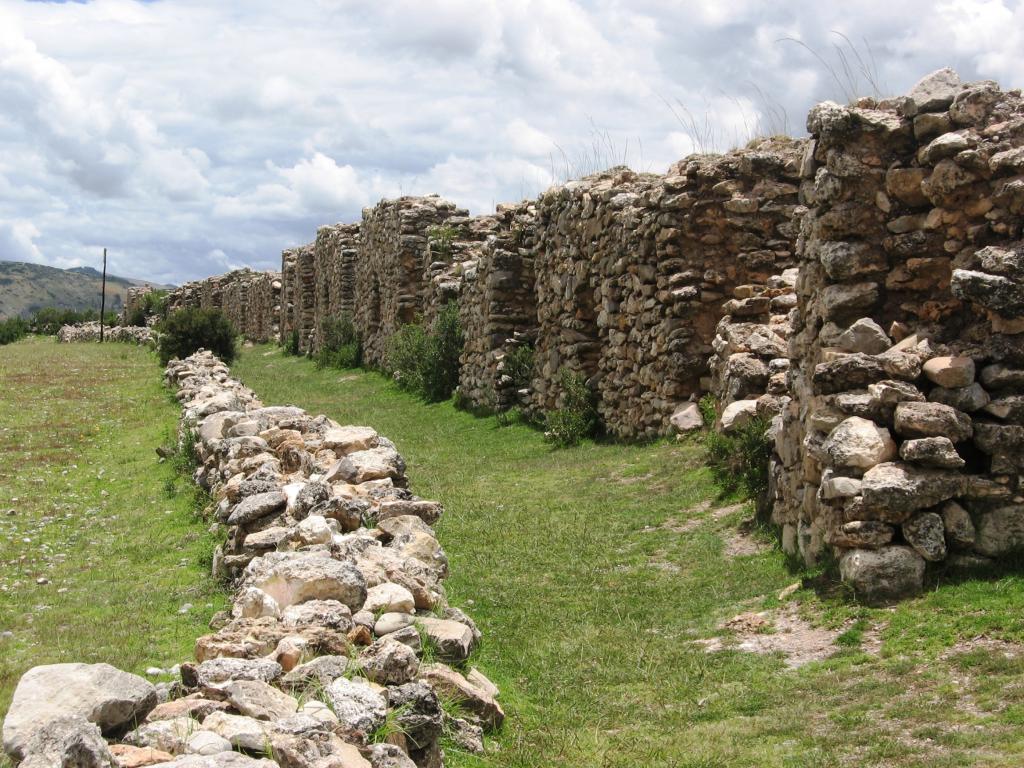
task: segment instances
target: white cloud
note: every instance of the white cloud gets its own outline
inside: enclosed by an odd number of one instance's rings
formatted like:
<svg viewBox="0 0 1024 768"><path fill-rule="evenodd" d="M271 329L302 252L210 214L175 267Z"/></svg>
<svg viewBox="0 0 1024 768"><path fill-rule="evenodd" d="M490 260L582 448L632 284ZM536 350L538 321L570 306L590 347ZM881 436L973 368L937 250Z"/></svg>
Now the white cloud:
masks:
<svg viewBox="0 0 1024 768"><path fill-rule="evenodd" d="M798 38L828 57L841 31L863 51L866 38L882 89L900 93L928 71L951 64L967 78L996 77L1007 87L1024 85L1024 8L1012 0L931 0L780 3L640 0L421 0L210 3L203 0L145 3L130 0L94 0L88 3L0 2L0 256L58 264L91 263L107 244L113 270L165 282L192 279L244 263L266 268L279 263L281 248L311 240L319 223L359 219L360 209L384 196L438 192L479 214L495 203L535 195L557 178L625 160L640 170L662 171L681 156L708 143L723 147L745 141L756 129L802 131L807 110L816 99L841 96L841 88L809 51L782 38ZM665 103L687 105L697 122L678 121Z"/></svg>

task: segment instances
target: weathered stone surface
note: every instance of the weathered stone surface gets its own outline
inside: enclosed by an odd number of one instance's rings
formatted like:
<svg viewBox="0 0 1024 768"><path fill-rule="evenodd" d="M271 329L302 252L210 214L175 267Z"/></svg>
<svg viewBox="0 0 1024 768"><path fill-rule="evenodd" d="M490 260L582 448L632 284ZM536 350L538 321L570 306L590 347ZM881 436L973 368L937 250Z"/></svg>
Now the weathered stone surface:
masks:
<svg viewBox="0 0 1024 768"><path fill-rule="evenodd" d="M243 715L260 720L278 720L296 712L299 704L296 699L272 686L257 680L237 680L225 685L224 690L233 708Z"/></svg>
<svg viewBox="0 0 1024 768"><path fill-rule="evenodd" d="M908 93L908 97L914 106L915 113L920 112L933 112L947 109L952 103L954 98L962 89L962 83L957 73L949 68L943 68L929 74L920 80Z"/></svg>
<svg viewBox="0 0 1024 768"><path fill-rule="evenodd" d="M173 754L179 754L185 751L186 744L189 737L198 727L197 721L186 715L174 718L154 721L145 723L125 735L122 740L129 745L154 749Z"/></svg>
<svg viewBox="0 0 1024 768"><path fill-rule="evenodd" d="M443 664L422 665L419 672L419 678L430 685L439 696L459 701L461 706L478 717L490 728L499 728L504 720L504 713L500 705L488 691L471 683L460 673Z"/></svg>
<svg viewBox="0 0 1024 768"><path fill-rule="evenodd" d="M201 730L209 731L225 739L234 747L256 752L262 752L268 744L268 725L254 718L246 716L229 714L221 712L213 712L201 723Z"/></svg>
<svg viewBox="0 0 1024 768"><path fill-rule="evenodd" d="M195 680L185 682L190 687L202 687L214 685L232 680L257 680L269 683L280 677L282 670L280 665L273 661L265 659L251 659L224 657L201 662L196 669ZM183 681L185 676L183 671Z"/></svg>
<svg viewBox="0 0 1024 768"><path fill-rule="evenodd" d="M204 756L209 756L232 751L232 745L226 738L210 731L199 730L192 734L189 738L186 745L186 753Z"/></svg>
<svg viewBox="0 0 1024 768"><path fill-rule="evenodd" d="M934 512L926 511L914 514L902 524L902 532L905 540L911 546L927 561L940 561L946 557L946 546L944 526L942 517Z"/></svg>
<svg viewBox="0 0 1024 768"><path fill-rule="evenodd" d="M967 387L974 383L975 373L975 366L973 360L968 357L935 357L925 362L921 368L927 378L940 387L949 388L960 388Z"/></svg>
<svg viewBox="0 0 1024 768"><path fill-rule="evenodd" d="M255 559L246 568L244 578L245 583L263 592L272 598L279 607L283 608L311 600L336 600L354 610L362 607L366 597L366 585L362 574L353 566L317 552L274 552Z"/></svg>
<svg viewBox="0 0 1024 768"><path fill-rule="evenodd" d="M64 714L46 721L30 731L18 754L24 758L20 765L26 768L116 768L117 764L103 739L99 728L79 714Z"/></svg>
<svg viewBox="0 0 1024 768"><path fill-rule="evenodd" d="M892 342L881 327L874 321L869 318L861 318L855 322L844 332L839 337L837 342L840 347L848 352L871 354L879 354L892 346Z"/></svg>
<svg viewBox="0 0 1024 768"><path fill-rule="evenodd" d="M273 491L246 497L233 508L227 521L231 525L243 525L273 513L283 508L287 500L285 494L280 491Z"/></svg>
<svg viewBox="0 0 1024 768"><path fill-rule="evenodd" d="M1024 547L1024 505L1013 504L1001 507L978 514L976 521L976 531L975 550L980 554L991 557L997 557L1009 554Z"/></svg>
<svg viewBox="0 0 1024 768"><path fill-rule="evenodd" d="M847 550L840 556L840 571L842 579L852 587L859 598L870 604L877 604L913 596L919 594L923 586L925 563L922 557L910 547L900 546L888 546L876 550L860 549Z"/></svg>
<svg viewBox="0 0 1024 768"><path fill-rule="evenodd" d="M381 685L401 685L415 679L419 666L418 657L412 648L387 636L376 641L360 654L361 668L368 679Z"/></svg>
<svg viewBox="0 0 1024 768"><path fill-rule="evenodd" d="M835 427L826 439L823 447L835 466L842 468L868 469L877 464L891 460L896 457L897 448L887 429L879 427L873 422L859 417L850 417Z"/></svg>
<svg viewBox="0 0 1024 768"><path fill-rule="evenodd" d="M331 683L326 690L326 694L330 701L333 710L341 722L350 728L368 734L384 722L387 706L385 699L366 683L350 680L342 677Z"/></svg>
<svg viewBox="0 0 1024 768"><path fill-rule="evenodd" d="M933 402L944 404L963 412L972 413L984 408L990 401L990 396L982 386L976 382L966 387L951 389L936 387L929 392L928 399Z"/></svg>
<svg viewBox="0 0 1024 768"><path fill-rule="evenodd" d="M961 505L954 501L949 501L942 506L940 511L948 547L952 549L967 550L973 548L976 538L975 527L969 513Z"/></svg>
<svg viewBox="0 0 1024 768"><path fill-rule="evenodd" d="M890 543L895 535L895 530L893 526L879 521L854 520L843 524L838 530L829 533L827 537L829 544L836 547L851 548L877 549Z"/></svg>
<svg viewBox="0 0 1024 768"><path fill-rule="evenodd" d="M175 759L172 754L148 747L137 747L126 744L116 744L108 746L118 768L141 768L167 762Z"/></svg>
<svg viewBox="0 0 1024 768"><path fill-rule="evenodd" d="M52 720L63 717L80 716L106 731L142 719L157 703L156 689L144 679L121 671L107 664L93 664L68 663L34 667L24 674L19 681L3 724L3 742L6 753L20 758L31 735Z"/></svg>
<svg viewBox="0 0 1024 768"><path fill-rule="evenodd" d="M376 447L379 436L377 432L370 427L358 426L346 426L329 429L324 435L323 440L324 447L333 450L342 455L348 454L357 451L364 451Z"/></svg>
<svg viewBox="0 0 1024 768"><path fill-rule="evenodd" d="M475 645L475 639L472 629L461 622L430 617L422 617L418 622L427 638L435 645L440 659L458 662L467 659Z"/></svg>
<svg viewBox="0 0 1024 768"><path fill-rule="evenodd" d="M890 522L901 523L914 511L935 506L958 495L964 487L964 478L958 474L941 470L921 468L899 463L883 463L869 469L863 477L862 491L865 511L871 514L871 518Z"/></svg>
<svg viewBox="0 0 1024 768"><path fill-rule="evenodd" d="M966 414L948 406L937 403L902 402L896 406L894 423L896 431L899 435L912 438L931 437L946 437L955 443L968 439L974 434L970 417Z"/></svg>
<svg viewBox="0 0 1024 768"><path fill-rule="evenodd" d="M958 454L952 442L947 437L932 437L908 440L902 443L899 450L900 457L905 461L938 468L957 469L961 468L967 463Z"/></svg>
<svg viewBox="0 0 1024 768"><path fill-rule="evenodd" d="M674 430L679 433L686 433L703 428L704 422L699 407L696 403L686 403L679 406L672 414L670 421Z"/></svg>
<svg viewBox="0 0 1024 768"><path fill-rule="evenodd" d="M721 416L721 425L724 432L728 433L740 429L754 419L757 415L757 400L738 400L728 405L724 410Z"/></svg>
<svg viewBox="0 0 1024 768"><path fill-rule="evenodd" d="M415 599L411 592L404 587L390 582L386 582L369 588L363 609L374 613L383 612L394 612L415 613Z"/></svg>

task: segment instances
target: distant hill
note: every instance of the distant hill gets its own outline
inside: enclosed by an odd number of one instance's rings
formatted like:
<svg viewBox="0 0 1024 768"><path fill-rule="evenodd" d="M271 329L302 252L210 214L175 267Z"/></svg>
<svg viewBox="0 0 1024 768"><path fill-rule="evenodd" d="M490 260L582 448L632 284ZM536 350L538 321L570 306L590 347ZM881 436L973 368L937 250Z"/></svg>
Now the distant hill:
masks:
<svg viewBox="0 0 1024 768"><path fill-rule="evenodd" d="M90 309L99 310L102 274L92 267L79 267L66 270L37 264L8 261L0 261L0 319L16 316L28 317L43 306L77 310ZM128 287L146 285L147 281L108 275L106 289L106 304L108 311L120 311L123 307ZM149 283L155 288L168 288L172 286Z"/></svg>

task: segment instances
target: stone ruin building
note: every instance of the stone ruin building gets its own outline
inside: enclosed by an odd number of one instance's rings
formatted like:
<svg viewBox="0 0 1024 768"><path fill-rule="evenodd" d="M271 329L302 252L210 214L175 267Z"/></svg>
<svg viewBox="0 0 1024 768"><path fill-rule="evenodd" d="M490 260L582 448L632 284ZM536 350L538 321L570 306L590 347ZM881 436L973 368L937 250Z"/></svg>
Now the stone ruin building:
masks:
<svg viewBox="0 0 1024 768"><path fill-rule="evenodd" d="M362 337L366 363L386 366L387 340L403 324L433 317L447 302L457 301L465 336L459 390L464 403L497 411L516 406L538 414L559 406L561 371L583 374L595 394L608 433L623 439L646 439L702 426L696 401L710 392L717 405L715 428L728 432L763 418L774 444L767 507L787 550L813 563L829 550L838 557L844 578L867 599L888 599L920 590L927 561L958 567L982 565L1024 546L1024 316L1024 105L1019 91L1004 91L994 82L963 84L951 69L924 78L907 96L842 106L827 101L810 110L807 139L768 138L722 155L691 155L658 176L618 168L555 187L533 199L477 217L436 196L389 199L363 211L361 223L320 228L315 243L283 251L281 274L236 272L185 286L174 294L173 306L221 306L253 340L298 338L301 351L316 350L323 320L348 312ZM516 382L505 371L506 356L524 346L535 350L532 377Z"/></svg>

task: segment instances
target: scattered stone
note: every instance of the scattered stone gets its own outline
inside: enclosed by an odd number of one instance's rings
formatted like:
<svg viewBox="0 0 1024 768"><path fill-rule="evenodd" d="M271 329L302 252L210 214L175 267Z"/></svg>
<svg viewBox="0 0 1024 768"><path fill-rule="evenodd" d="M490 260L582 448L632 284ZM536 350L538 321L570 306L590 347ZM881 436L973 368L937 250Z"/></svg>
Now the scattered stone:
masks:
<svg viewBox="0 0 1024 768"><path fill-rule="evenodd" d="M843 552L840 558L840 571L842 579L852 587L859 598L870 604L878 604L918 595L922 589L925 566L924 559L908 546L888 546L878 549L853 549Z"/></svg>

